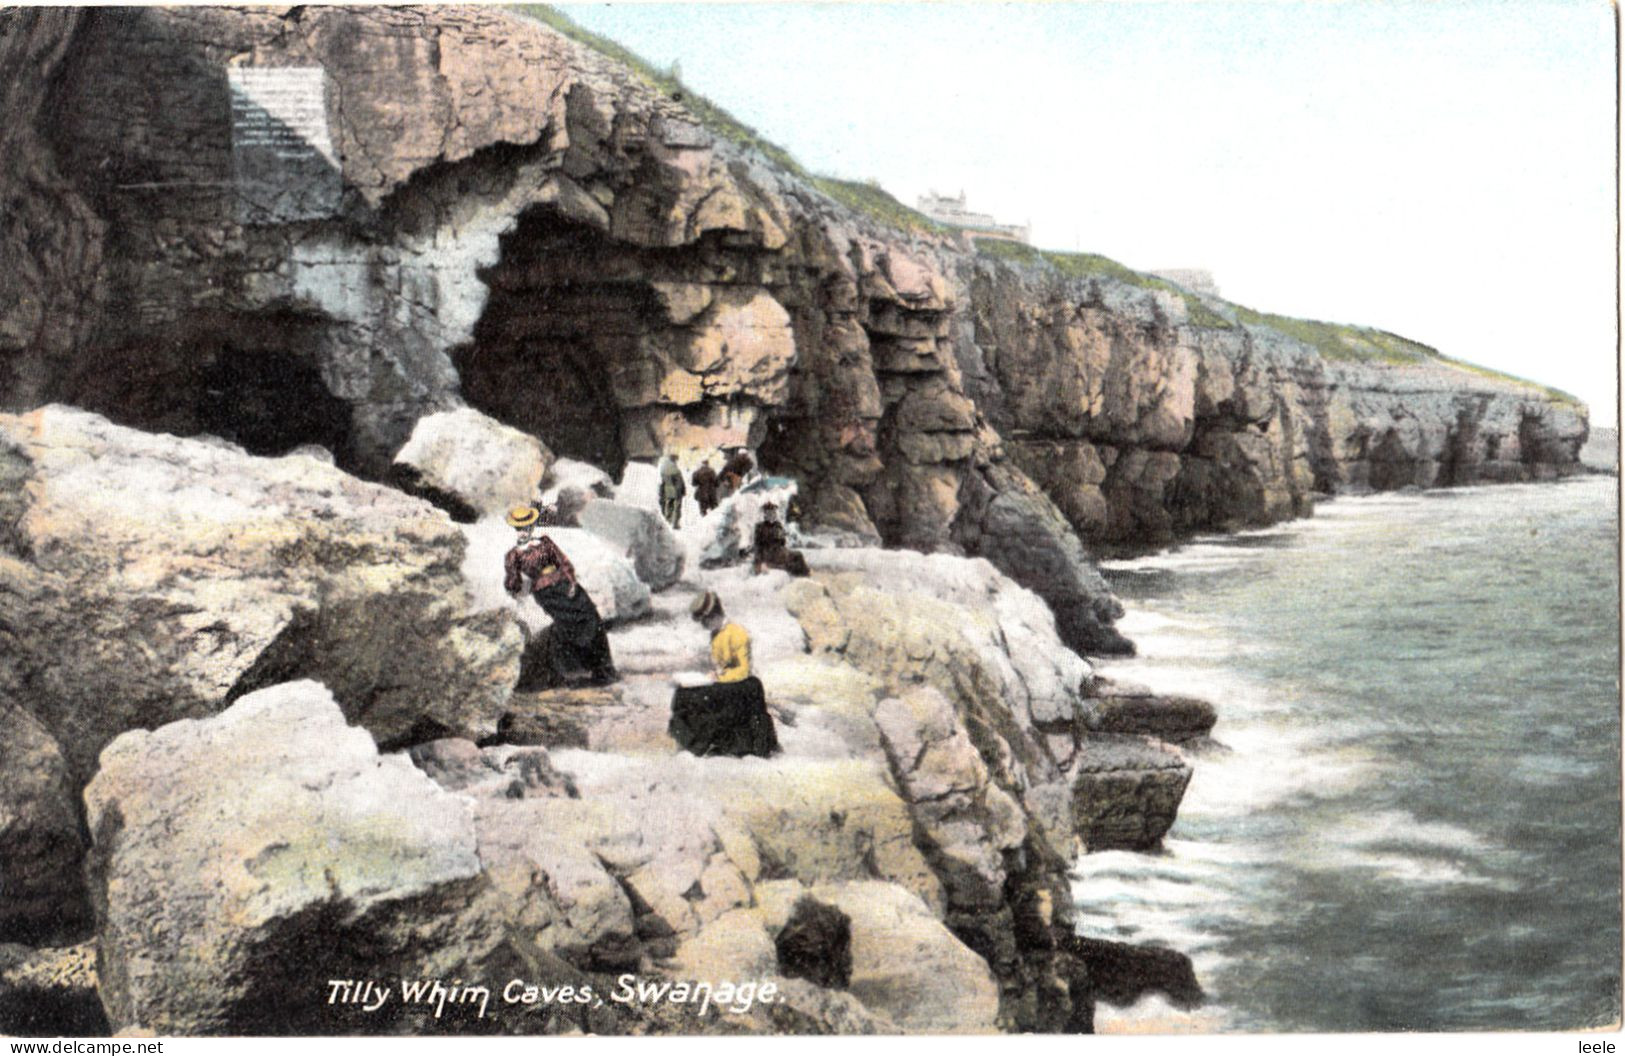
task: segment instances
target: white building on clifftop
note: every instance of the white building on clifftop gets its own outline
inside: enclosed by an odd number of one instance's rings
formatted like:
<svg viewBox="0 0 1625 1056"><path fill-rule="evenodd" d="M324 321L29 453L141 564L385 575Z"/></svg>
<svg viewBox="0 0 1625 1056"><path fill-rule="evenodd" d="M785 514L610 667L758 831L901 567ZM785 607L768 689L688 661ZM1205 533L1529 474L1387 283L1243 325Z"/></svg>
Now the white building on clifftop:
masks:
<svg viewBox="0 0 1625 1056"><path fill-rule="evenodd" d="M1029 225L999 224L992 215L968 211L964 191L957 197L941 195L934 191L917 198L917 209L926 216L940 223L961 229L971 241L982 238L1025 243L1029 241Z"/></svg>

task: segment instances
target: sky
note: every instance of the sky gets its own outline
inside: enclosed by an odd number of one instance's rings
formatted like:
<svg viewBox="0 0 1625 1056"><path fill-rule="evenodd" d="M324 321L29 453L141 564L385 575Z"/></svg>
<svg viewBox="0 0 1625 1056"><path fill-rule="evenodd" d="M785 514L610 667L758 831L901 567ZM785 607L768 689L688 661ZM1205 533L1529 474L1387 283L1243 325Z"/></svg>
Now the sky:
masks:
<svg viewBox="0 0 1625 1056"><path fill-rule="evenodd" d="M1615 75L1613 9L1599 0L1279 0L1183 2L928 3L559 4L582 26L620 42L661 68L679 64L682 80L821 174L876 181L908 205L929 190L968 195L970 208L1032 227L1032 242L1044 248L1100 253L1137 269L1206 268L1226 298L1260 311L1379 327L1428 344L1446 354L1564 389L1590 403L1593 425L1616 423Z"/></svg>

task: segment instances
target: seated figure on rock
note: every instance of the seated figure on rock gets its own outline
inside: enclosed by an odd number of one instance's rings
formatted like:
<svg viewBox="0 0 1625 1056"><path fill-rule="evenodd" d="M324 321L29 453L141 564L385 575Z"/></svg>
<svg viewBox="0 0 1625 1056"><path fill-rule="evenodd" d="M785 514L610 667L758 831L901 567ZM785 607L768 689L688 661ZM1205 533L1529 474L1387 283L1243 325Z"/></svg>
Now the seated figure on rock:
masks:
<svg viewBox="0 0 1625 1056"><path fill-rule="evenodd" d="M680 687L674 692L668 732L681 748L696 755L769 756L780 751L773 719L768 712L762 682L751 673L749 635L739 624L728 622L717 594L708 590L693 604L690 614L710 632L714 683Z"/></svg>
<svg viewBox="0 0 1625 1056"><path fill-rule="evenodd" d="M779 569L789 572L792 576L803 577L809 575L809 569L803 554L789 547L785 526L778 521L777 504L770 502L763 505L763 518L756 526L753 533L753 573L758 574L767 569Z"/></svg>
<svg viewBox="0 0 1625 1056"><path fill-rule="evenodd" d="M552 636L559 661L567 678L585 676L597 685L612 682L618 677L611 656L608 639L597 608L585 590L577 583L574 569L562 550L547 536L534 530L543 513L534 506L512 507L506 521L518 532L517 544L504 555L505 589L516 597L526 589L553 621Z"/></svg>

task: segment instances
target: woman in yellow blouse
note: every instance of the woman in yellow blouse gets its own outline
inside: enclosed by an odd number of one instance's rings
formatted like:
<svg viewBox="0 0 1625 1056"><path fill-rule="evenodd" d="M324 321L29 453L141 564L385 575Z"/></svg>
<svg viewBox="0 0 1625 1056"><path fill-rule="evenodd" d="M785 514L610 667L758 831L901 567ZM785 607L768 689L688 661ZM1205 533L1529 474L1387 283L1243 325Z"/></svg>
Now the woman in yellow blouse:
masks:
<svg viewBox="0 0 1625 1056"><path fill-rule="evenodd" d="M728 621L716 593L708 591L691 606L691 615L711 633L711 658L716 681L709 685L679 688L674 694L668 731L680 747L697 755L771 755L780 751L772 718L768 715L762 683L751 672L750 637L742 626Z"/></svg>

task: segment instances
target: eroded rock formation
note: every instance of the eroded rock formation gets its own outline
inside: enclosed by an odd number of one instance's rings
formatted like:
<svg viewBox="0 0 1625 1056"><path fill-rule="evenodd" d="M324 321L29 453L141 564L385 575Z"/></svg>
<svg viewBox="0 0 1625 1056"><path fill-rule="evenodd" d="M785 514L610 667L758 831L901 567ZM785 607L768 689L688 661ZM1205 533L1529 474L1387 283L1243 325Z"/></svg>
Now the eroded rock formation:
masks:
<svg viewBox="0 0 1625 1056"><path fill-rule="evenodd" d="M1085 277L973 255L924 223L906 231L829 197L827 188L738 145L637 73L531 19L494 9L66 9L10 13L0 65L23 72L5 82L8 212L38 221L5 229L15 268L0 304L0 369L9 410L59 399L147 428L220 434L260 454L320 443L347 468L381 477L420 417L468 403L543 440L554 452L609 468L662 451L749 444L769 469L799 476L811 520L895 545L985 556L1051 601L1068 643L1088 652L1120 651L1114 605L1067 525L1094 541L1148 541L1195 529L1263 522L1307 512L1317 491L1540 477L1567 470L1585 431L1583 410L1532 387L1483 377L1433 357L1411 367L1341 361L1219 303L1119 269ZM252 170L253 137L232 125L231 76L290 68L321 71L310 165Z"/></svg>

